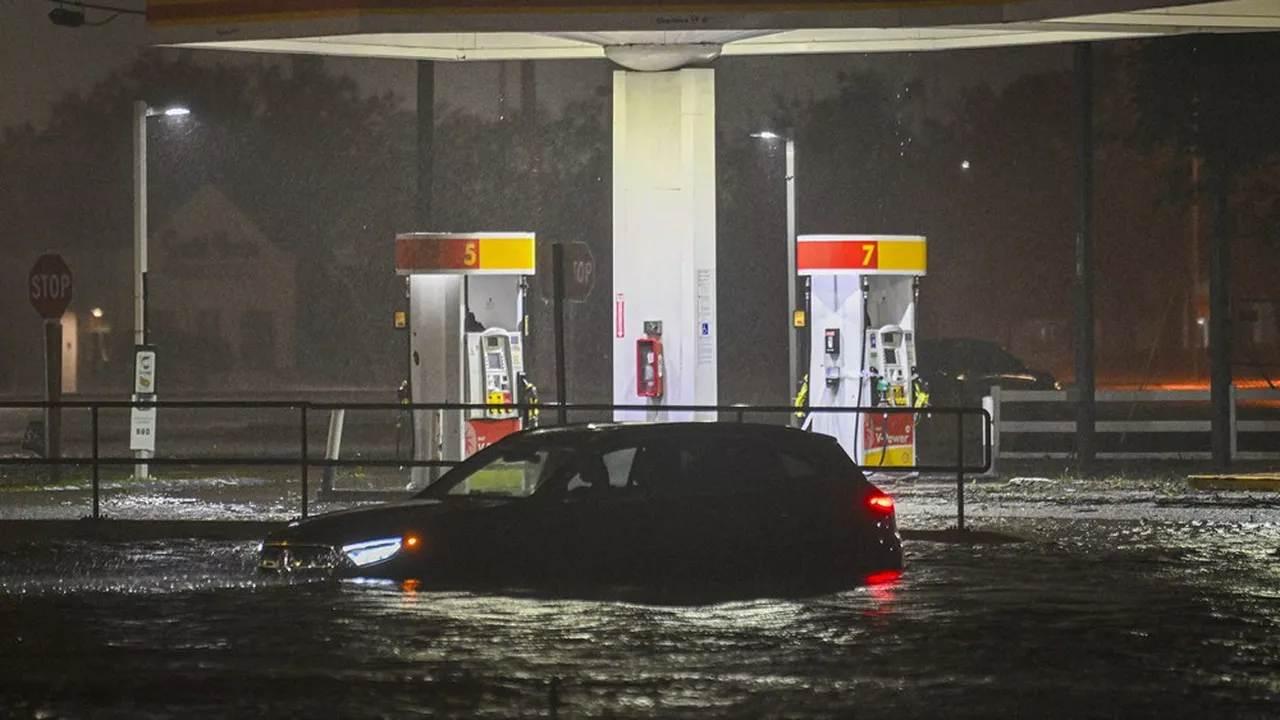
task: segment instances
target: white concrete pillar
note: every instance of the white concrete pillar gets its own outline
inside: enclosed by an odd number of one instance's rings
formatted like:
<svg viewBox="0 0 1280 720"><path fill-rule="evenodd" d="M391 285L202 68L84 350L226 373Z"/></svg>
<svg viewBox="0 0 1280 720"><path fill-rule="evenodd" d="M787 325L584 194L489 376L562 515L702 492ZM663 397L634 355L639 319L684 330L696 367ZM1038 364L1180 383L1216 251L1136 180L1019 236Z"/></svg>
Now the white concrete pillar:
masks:
<svg viewBox="0 0 1280 720"><path fill-rule="evenodd" d="M410 285L411 352L410 363L412 401L416 403L461 403L463 399L463 345L462 341L464 310L462 290L464 279L461 275L412 275L409 279ZM415 411L414 460L460 460L464 458L461 423L456 411L442 415L439 411ZM412 474L415 487L419 487L439 473L431 473L429 468L415 468Z"/></svg>
<svg viewBox="0 0 1280 720"><path fill-rule="evenodd" d="M705 68L656 73L614 72L613 145L613 298L614 302L613 395L615 404L650 404L653 411L616 413L617 420L714 420L715 413L670 413L659 410L662 405L713 405L717 403L715 100L713 71ZM664 393L662 398L646 399L637 395L636 340L643 337L644 323L662 322Z"/></svg>

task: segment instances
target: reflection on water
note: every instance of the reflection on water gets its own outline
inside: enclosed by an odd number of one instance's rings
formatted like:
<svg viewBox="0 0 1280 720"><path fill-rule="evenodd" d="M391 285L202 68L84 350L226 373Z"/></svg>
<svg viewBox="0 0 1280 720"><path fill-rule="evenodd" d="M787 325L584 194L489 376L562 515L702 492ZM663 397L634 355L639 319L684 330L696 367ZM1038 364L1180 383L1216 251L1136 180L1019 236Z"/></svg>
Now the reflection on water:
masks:
<svg viewBox="0 0 1280 720"><path fill-rule="evenodd" d="M1278 523L1169 523L1028 519L1003 527L1042 539L1034 543L976 548L909 543L908 570L900 577L877 577L861 588L809 598L749 600L698 606L430 592L423 584L281 580L253 575L253 544L208 543L48 544L0 552L0 717L380 717L549 715L554 704L560 717L834 717L1274 717L1280 705L1280 574Z"/></svg>

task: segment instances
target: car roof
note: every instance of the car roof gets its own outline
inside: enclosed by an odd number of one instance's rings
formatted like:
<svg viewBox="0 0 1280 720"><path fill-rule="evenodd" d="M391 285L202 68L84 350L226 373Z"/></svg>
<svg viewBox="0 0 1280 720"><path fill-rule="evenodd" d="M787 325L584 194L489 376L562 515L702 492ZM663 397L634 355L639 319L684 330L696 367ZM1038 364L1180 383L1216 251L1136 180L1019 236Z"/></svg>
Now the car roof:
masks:
<svg viewBox="0 0 1280 720"><path fill-rule="evenodd" d="M756 423L721 422L667 422L591 423L533 429L520 433L521 437L562 441L567 443L622 442L666 437L684 439L691 437L741 438L763 440L778 440L790 442L811 442L815 440L836 442L834 437L785 426Z"/></svg>

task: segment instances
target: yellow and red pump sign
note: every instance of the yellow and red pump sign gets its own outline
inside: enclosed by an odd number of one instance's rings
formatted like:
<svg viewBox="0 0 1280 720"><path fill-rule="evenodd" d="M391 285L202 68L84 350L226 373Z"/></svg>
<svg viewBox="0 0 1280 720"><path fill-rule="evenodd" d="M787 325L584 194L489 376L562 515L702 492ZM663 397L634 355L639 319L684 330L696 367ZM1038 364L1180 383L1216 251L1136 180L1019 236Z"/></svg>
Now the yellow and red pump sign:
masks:
<svg viewBox="0 0 1280 720"><path fill-rule="evenodd" d="M884 413L863 415L863 453L862 464L868 466L899 467L908 467L915 464L915 416L907 413Z"/></svg>
<svg viewBox="0 0 1280 720"><path fill-rule="evenodd" d="M535 271L535 233L405 233L396 236L395 256L396 272L401 275L422 274L485 274L532 275Z"/></svg>
<svg viewBox="0 0 1280 720"><path fill-rule="evenodd" d="M865 274L924 275L927 270L927 244L924 236L826 235L806 235L797 237L797 272L802 275Z"/></svg>

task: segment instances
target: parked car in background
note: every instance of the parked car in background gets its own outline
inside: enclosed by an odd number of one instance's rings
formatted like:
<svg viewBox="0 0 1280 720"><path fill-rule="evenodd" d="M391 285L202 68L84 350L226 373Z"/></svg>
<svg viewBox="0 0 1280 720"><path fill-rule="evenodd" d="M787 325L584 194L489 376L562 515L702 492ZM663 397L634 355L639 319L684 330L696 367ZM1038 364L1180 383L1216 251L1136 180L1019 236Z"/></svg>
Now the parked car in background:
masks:
<svg viewBox="0 0 1280 720"><path fill-rule="evenodd" d="M319 516L291 524L264 541L258 567L269 572L320 570L341 576L417 580L422 589L488 586L561 590L600 585L683 590L689 586L790 588L835 582L845 587L902 568L903 558L892 499L869 482L833 438L786 427L732 423L674 423L666 424L606 424L537 429L511 435L468 458L410 500Z"/></svg>
<svg viewBox="0 0 1280 720"><path fill-rule="evenodd" d="M920 340L917 345L917 367L920 378L928 384L932 404L936 406L978 406L994 385L1006 390L1059 390L1063 388L1048 371L1027 368L1026 364L997 343L985 340L966 338L932 338Z"/></svg>

